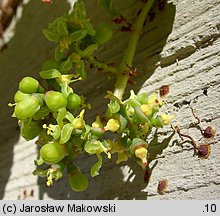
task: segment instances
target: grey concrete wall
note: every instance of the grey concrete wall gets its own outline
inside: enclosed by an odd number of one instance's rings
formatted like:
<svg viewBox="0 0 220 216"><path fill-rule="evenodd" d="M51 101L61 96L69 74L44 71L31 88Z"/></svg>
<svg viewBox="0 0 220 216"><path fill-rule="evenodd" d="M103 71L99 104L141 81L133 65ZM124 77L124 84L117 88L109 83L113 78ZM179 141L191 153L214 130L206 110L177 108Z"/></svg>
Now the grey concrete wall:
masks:
<svg viewBox="0 0 220 216"><path fill-rule="evenodd" d="M6 104L11 101L16 90L18 81L25 75L31 74L37 77L38 72L43 61L52 55L52 45L43 38L40 30L58 13L60 14L67 9L67 5L63 1L50 7L44 6L38 2L32 0L24 9L23 17L16 26L16 34L9 44L7 49L0 53L0 94L1 98L0 103L0 132L1 136L0 151L0 157L3 161L0 166L1 173L0 178L0 194L2 199L15 199L19 198L36 199L220 199L220 147L219 143L220 117L219 99L220 67L220 0L214 0L203 1L197 0L171 0L163 13L157 12L154 21L146 23L137 51L134 66L138 68L138 77L134 80L135 84L128 86L138 91L154 92L163 84L169 84L171 89L169 96L166 101L166 107L171 113L175 112L177 117L174 123L179 125L182 131L193 136L198 143L205 143L199 131L194 128L190 128L190 124L195 121L188 104L192 106L204 127L211 125L216 128L217 134L214 140L216 144L211 144L211 155L206 161L193 156L193 148L187 141L182 146L178 144L180 140L176 134L170 141L171 129L168 127L160 131L161 135L150 141L155 145L162 145L165 149L151 162L150 167L154 166L151 179L147 186L143 179L144 171L133 161L115 166L115 160L106 159L99 176L91 179L89 189L82 193L73 193L65 180L61 180L49 188L45 186L45 181L31 175L36 150L33 142L25 142L19 135L15 120L10 118L11 111L7 108ZM107 89L112 88L112 81L108 81L105 76L95 71L90 73L87 80L82 84L76 84L75 88L81 93L87 96L96 113L104 113L103 97ZM105 45L98 55L101 59L106 59L110 62L119 62L128 39L129 33L118 32L111 43ZM135 0L130 0L123 6L123 1L117 2L117 6L122 9L125 16L132 16L134 7L139 7ZM100 11L92 9L95 2L90 0L88 7L95 24L100 21L101 16L103 20L107 19L106 14L100 15ZM94 158L85 156L77 161L89 177L89 165L94 162ZM157 182L164 177L168 180L167 192L163 195L157 194ZM94 119L94 113L87 114L88 119ZM34 190L34 197L27 196Z"/></svg>

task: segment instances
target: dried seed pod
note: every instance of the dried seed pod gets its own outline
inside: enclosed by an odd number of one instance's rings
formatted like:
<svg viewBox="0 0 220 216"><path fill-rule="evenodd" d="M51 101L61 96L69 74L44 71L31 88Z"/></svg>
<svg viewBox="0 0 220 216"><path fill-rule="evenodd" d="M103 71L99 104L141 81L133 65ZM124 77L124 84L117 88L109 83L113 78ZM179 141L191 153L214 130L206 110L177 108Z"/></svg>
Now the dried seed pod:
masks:
<svg viewBox="0 0 220 216"><path fill-rule="evenodd" d="M168 186L168 180L167 179L163 179L159 181L158 184L157 190L159 194L164 194Z"/></svg>
<svg viewBox="0 0 220 216"><path fill-rule="evenodd" d="M160 87L159 94L160 92L160 97L164 97L168 94L170 89L169 85L163 85Z"/></svg>
<svg viewBox="0 0 220 216"><path fill-rule="evenodd" d="M215 136L216 132L216 131L213 127L209 126L207 127L203 130L203 134L204 138L209 139L211 139Z"/></svg>
<svg viewBox="0 0 220 216"><path fill-rule="evenodd" d="M209 144L202 144L198 146L197 150L197 154L200 159L207 159L209 157L211 150L211 148Z"/></svg>

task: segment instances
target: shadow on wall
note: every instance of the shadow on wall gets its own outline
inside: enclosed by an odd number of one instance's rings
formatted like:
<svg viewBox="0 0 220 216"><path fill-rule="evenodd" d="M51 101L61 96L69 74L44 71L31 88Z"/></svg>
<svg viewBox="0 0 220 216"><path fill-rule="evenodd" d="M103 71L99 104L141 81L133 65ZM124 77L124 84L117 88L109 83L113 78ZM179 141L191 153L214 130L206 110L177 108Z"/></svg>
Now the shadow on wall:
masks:
<svg viewBox="0 0 220 216"><path fill-rule="evenodd" d="M107 158L103 160L103 165L100 171L100 175L96 177L92 178L89 173L82 170L88 176L89 180L89 186L87 190L80 193L76 193L72 191L68 183L66 176L58 181L53 183L55 184L51 187L47 187L45 183L45 178L39 178L38 183L39 181L40 189L39 199L43 199L45 192L51 198L55 199L66 200L72 199L77 200L113 200L111 199L129 200L133 199L146 200L147 198L147 192L141 191L146 188L149 182L146 175L152 172L155 167L157 163L155 160L157 155L162 153L164 149L168 146L172 137L173 137L174 133L171 134L158 143L157 133L155 133L153 138L149 144L149 149L150 154L149 163L151 163L149 168L146 172L139 166L135 160L130 159L130 162L123 162L119 165L115 165L116 155L113 155L113 159L109 160ZM84 157L80 159L78 164L80 168L85 167L91 167L91 165L95 163L95 157L91 158Z"/></svg>
<svg viewBox="0 0 220 216"><path fill-rule="evenodd" d="M1 160L0 171L1 172L0 179L0 199L2 199L4 195L5 187L8 181L13 160L13 152L14 144L18 141L19 135L19 129L17 126L17 121L11 117L12 111L7 105L9 102L13 102L13 96L17 89L19 80L21 80L24 76L31 75L35 77L38 77L38 72L41 68L42 62L49 58L52 55L53 45L47 41L42 34L42 29L46 27L50 21L54 20L58 16L62 14L68 10L69 6L65 1L54 0L54 4L44 4L40 1L33 0L24 7L23 16L16 26L16 33L13 39L9 42L7 46L0 54L0 128L0 156Z"/></svg>
<svg viewBox="0 0 220 216"><path fill-rule="evenodd" d="M94 178L90 178L90 185L88 189L81 193L74 193L69 186L66 178L62 178L59 182L55 182L53 186L49 189L45 184L45 179L39 178L38 181L40 189L39 199L43 199L45 195L53 199L79 199L83 200L90 199L147 199L147 193L142 191L148 185L144 180L144 172L134 160L127 163L121 163L120 166L116 166L114 159L110 161L106 158L100 171L100 175ZM138 71L138 76L130 80L136 83L128 86L126 97L131 88L138 92L145 81L153 74L157 64L160 60L160 54L172 29L176 11L175 6L171 3L165 5L165 10L161 13L157 8L153 21L146 21L144 31L140 43L137 49L137 55L134 61L134 67L137 67ZM84 86L79 86L77 82L75 87L77 91L89 97L88 99L96 113L103 113L105 105L101 102L107 90L112 89L112 81L107 80L105 76L96 71L93 73L89 73L87 80L84 81ZM120 59L123 48L121 49L111 44L106 44L99 54L101 59L107 59L111 58L108 62L116 62ZM163 142L159 143L156 134L149 146L149 150L151 154L150 160L154 165L156 156L161 153L167 147L172 136L165 138ZM95 157L90 159L86 158L78 161L80 167L89 177L88 169L95 161ZM121 42L126 45L129 35L127 32L120 32L114 40L120 44ZM95 19L95 22L100 22L100 16L99 11L89 10L91 14L92 20ZM127 178L125 179L121 168L130 174L126 174ZM86 116L90 119L94 119L94 113L91 113L91 116ZM92 1L88 1L88 10L93 3ZM114 54L112 57L108 50L111 49ZM105 21L105 16L103 15L103 21ZM152 14L149 16L152 18Z"/></svg>

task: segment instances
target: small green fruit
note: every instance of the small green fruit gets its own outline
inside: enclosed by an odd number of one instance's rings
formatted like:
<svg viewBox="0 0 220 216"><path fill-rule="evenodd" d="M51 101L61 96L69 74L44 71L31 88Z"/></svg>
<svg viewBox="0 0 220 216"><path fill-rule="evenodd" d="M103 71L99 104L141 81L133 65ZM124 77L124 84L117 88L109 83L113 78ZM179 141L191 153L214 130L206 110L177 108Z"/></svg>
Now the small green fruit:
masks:
<svg viewBox="0 0 220 216"><path fill-rule="evenodd" d="M66 151L64 145L58 144L60 143L52 142L50 143L48 143L42 146L40 150L40 154L44 161L48 164L53 164L57 163L63 159L66 155Z"/></svg>
<svg viewBox="0 0 220 216"><path fill-rule="evenodd" d="M23 121L21 125L21 133L22 137L26 139L27 140L31 140L33 139L41 132L42 128L43 127L40 127L39 123L35 122L37 121L26 122L28 121Z"/></svg>
<svg viewBox="0 0 220 216"><path fill-rule="evenodd" d="M26 98L29 94L24 93L19 90L15 93L14 98L14 102L17 103L21 101Z"/></svg>
<svg viewBox="0 0 220 216"><path fill-rule="evenodd" d="M37 98L32 95L25 97L24 100L21 101L16 104L15 109L15 116L20 120L24 120L31 117L40 109L40 105L38 100L37 99Z"/></svg>
<svg viewBox="0 0 220 216"><path fill-rule="evenodd" d="M68 171L68 181L73 191L78 192L79 192L83 191L87 189L89 184L88 181L87 177L78 169L76 168L71 171Z"/></svg>
<svg viewBox="0 0 220 216"><path fill-rule="evenodd" d="M94 36L95 41L99 44L101 44L105 43L111 39L113 34L112 31L111 27L104 23L103 23L99 25L98 25L95 30L95 38Z"/></svg>
<svg viewBox="0 0 220 216"><path fill-rule="evenodd" d="M67 102L66 98L62 95L62 93L55 91L50 91L45 94L45 100L46 104L50 110L57 112L59 108L65 107L67 106Z"/></svg>
<svg viewBox="0 0 220 216"><path fill-rule="evenodd" d="M24 93L31 94L37 92L39 85L38 81L35 79L31 77L25 77L20 81L19 86L19 90Z"/></svg>
<svg viewBox="0 0 220 216"><path fill-rule="evenodd" d="M74 109L79 108L79 107L81 103L81 97L78 95L74 93L70 93L70 94L67 98L67 108L70 109Z"/></svg>

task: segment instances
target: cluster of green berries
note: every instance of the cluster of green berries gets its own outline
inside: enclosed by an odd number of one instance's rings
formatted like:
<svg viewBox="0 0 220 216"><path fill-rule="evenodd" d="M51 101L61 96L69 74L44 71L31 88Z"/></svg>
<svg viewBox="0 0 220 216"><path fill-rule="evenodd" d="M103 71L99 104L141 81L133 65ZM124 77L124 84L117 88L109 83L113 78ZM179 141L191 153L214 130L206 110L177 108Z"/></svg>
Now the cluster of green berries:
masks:
<svg viewBox="0 0 220 216"><path fill-rule="evenodd" d="M85 110L91 106L84 103L84 98L76 93L70 85L76 81L84 79L86 75L85 64L89 62L90 58L99 46L111 39L112 35L112 31L110 27L105 24L101 24L94 29L86 15L85 7L82 1L75 2L73 13L64 15L48 25L48 29L42 30L47 39L57 43L54 59L45 62L39 74L42 80L41 85L37 79L30 77L26 77L21 80L17 91L14 97L14 104L10 104L14 109L13 117L17 117L21 132L21 135L27 140L37 139L36 143L39 147L38 158L34 161L37 167L32 174L47 178L47 185L49 186L62 177L65 170L67 170L67 178L72 189L77 192L85 190L88 186L88 180L86 176L74 163L78 156L83 153L97 156L97 162L91 166L90 175L93 177L99 174L99 171L102 165L102 153L105 153L110 160L112 153L118 153L118 159L116 163L127 160L129 157L133 157L143 166L147 166L148 152L148 144L147 139L153 127L160 128L169 124L174 117L160 112L162 104L161 97L155 93L151 95L144 93L136 95L132 91L129 99L123 101L114 96L113 92L108 92L106 97L110 100L107 111L103 117L97 115L96 119L91 125L87 124L84 118ZM120 139L112 141L105 138L110 133L120 133ZM168 89L164 88L163 94Z"/></svg>
<svg viewBox="0 0 220 216"><path fill-rule="evenodd" d="M21 135L27 140L31 140L38 136L38 140L36 142L39 146L39 153L36 165L48 164L50 168L43 170L38 168L34 172L35 175L47 177L47 185L51 185L53 180L57 180L62 177L65 167L67 168L69 182L74 191L78 191L85 190L88 186L88 181L85 175L73 163L77 156L82 153L95 154L98 160L91 168L90 174L94 177L99 174L99 170L102 165L102 152L106 153L110 160L112 153L118 153L118 159L116 163L124 161L133 156L142 166L147 166L148 150L147 138L153 127L160 128L166 125L170 124L170 122L175 116L170 116L159 112L162 102L161 98L155 93L149 96L146 92L135 95L132 90L129 99L122 101L109 92L106 97L110 99L107 112L103 117L97 116L95 121L90 125L86 124L84 117L85 110L82 97L75 93L71 87L67 85L71 91L65 96L66 92L51 90L47 90L41 86L37 80L31 77L24 77L19 84L19 88L14 97L15 104L13 116L17 118L21 129ZM117 133L121 134L121 138L113 142L109 139L105 139L103 135L108 133ZM62 86L61 80L65 83L72 81L65 75L61 75L57 81ZM46 72L39 72L45 76ZM65 80L61 77L65 76Z"/></svg>

